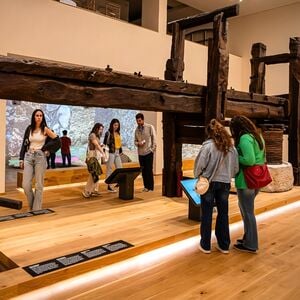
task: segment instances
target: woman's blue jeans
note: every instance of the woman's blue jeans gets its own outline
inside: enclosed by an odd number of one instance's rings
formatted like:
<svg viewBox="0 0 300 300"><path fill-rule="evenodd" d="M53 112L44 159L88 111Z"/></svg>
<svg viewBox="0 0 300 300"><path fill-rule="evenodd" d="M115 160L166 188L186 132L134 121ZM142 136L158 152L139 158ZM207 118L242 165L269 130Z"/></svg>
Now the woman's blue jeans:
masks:
<svg viewBox="0 0 300 300"><path fill-rule="evenodd" d="M22 184L25 194L27 198L29 209L34 211L42 209L43 188L44 184L44 174L47 167L47 162L46 157L44 151L39 150L32 152L26 152L24 159L24 165L23 180ZM32 185L32 180L35 176L35 192L33 192Z"/></svg>
<svg viewBox="0 0 300 300"><path fill-rule="evenodd" d="M230 243L229 223L228 216L228 202L230 187L230 183L215 182L211 182L209 189L205 194L201 196L201 206L202 214L200 230L201 237L200 244L203 249L207 250L211 250L211 241L212 219L213 210L214 204L216 204L218 213L216 220L215 233L219 247L224 250L228 250Z"/></svg>
<svg viewBox="0 0 300 300"><path fill-rule="evenodd" d="M244 225L243 245L248 248L252 250L258 250L258 235L257 228L256 219L254 211L254 202L255 198L259 191L258 189L237 189L238 198L238 202L242 217Z"/></svg>

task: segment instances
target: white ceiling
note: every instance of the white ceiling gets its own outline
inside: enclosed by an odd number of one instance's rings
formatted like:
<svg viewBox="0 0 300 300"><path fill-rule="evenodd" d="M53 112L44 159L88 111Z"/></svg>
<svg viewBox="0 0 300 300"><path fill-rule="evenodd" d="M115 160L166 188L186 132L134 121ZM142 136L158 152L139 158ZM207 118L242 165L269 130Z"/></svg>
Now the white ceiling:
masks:
<svg viewBox="0 0 300 300"><path fill-rule="evenodd" d="M238 0L176 0L187 5L206 12L212 11L216 9L232 5L239 3L240 5L240 16L245 15L257 13L266 10L268 10L283 6L289 5L293 3L299 3L300 0L242 0L241 2Z"/></svg>

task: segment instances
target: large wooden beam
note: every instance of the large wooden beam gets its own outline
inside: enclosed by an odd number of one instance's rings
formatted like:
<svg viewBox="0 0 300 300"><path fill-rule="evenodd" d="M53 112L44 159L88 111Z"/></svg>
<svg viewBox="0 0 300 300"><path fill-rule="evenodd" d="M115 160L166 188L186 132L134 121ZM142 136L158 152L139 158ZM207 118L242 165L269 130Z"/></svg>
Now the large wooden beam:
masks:
<svg viewBox="0 0 300 300"><path fill-rule="evenodd" d="M163 80L151 77L143 77L143 75L136 75L125 73L112 71L112 68L102 69L70 64L59 62L51 62L39 59L23 58L19 58L0 56L0 72L9 73L28 75L32 75L55 79L59 79L89 83L97 83L110 86L131 87L146 90L151 90L163 92L177 93L187 95L193 95L204 96L206 92L206 87L204 86L193 84Z"/></svg>
<svg viewBox="0 0 300 300"><path fill-rule="evenodd" d="M205 123L207 124L213 118L223 119L225 117L223 113L224 109L225 96L227 89L228 80L229 60L229 54L227 44L227 22L223 18L223 13L221 13L215 17L213 28L213 41L209 43L208 52L207 89L207 95L205 113Z"/></svg>
<svg viewBox="0 0 300 300"><path fill-rule="evenodd" d="M290 54L288 53L282 53L284 54L279 54L270 56L254 57L251 59L255 62L260 63L264 63L267 65L279 64L284 63L289 63L290 59L292 58Z"/></svg>
<svg viewBox="0 0 300 300"><path fill-rule="evenodd" d="M250 61L251 65L251 75L250 79L249 92L252 93L258 93L265 94L265 65L264 61L259 61L258 59L264 58L266 53L266 47L264 44L260 43L256 43L252 45L251 53L252 57Z"/></svg>
<svg viewBox="0 0 300 300"><path fill-rule="evenodd" d="M174 24L172 23L177 23L181 26L180 27L182 30L198 26L209 23L213 21L216 15L223 13L224 20L225 19L231 17L237 16L239 13L239 5L233 5L231 6L230 6L215 10L211 12L197 15L170 22L169 25Z"/></svg>
<svg viewBox="0 0 300 300"><path fill-rule="evenodd" d="M27 76L14 74L0 73L0 98L4 99L21 100L42 103L63 104L67 105L112 108L131 109L157 111L182 112L201 112L204 99L195 96L179 95L168 93L164 93L148 90L141 90L128 88L98 85L88 85L54 80L36 76Z"/></svg>
<svg viewBox="0 0 300 300"><path fill-rule="evenodd" d="M171 58L167 60L165 74L165 79L167 80L178 81L183 81L184 61L184 44L185 38L184 31L180 29L179 25L180 24L177 23L173 24L172 39L171 54Z"/></svg>
<svg viewBox="0 0 300 300"><path fill-rule="evenodd" d="M289 127L289 134L288 139L289 143L288 152L289 162L293 165L294 175L294 185L300 185L300 127L300 37L290 38L290 45L289 45L291 56L295 57L290 61L289 72L289 91L290 97L291 113Z"/></svg>

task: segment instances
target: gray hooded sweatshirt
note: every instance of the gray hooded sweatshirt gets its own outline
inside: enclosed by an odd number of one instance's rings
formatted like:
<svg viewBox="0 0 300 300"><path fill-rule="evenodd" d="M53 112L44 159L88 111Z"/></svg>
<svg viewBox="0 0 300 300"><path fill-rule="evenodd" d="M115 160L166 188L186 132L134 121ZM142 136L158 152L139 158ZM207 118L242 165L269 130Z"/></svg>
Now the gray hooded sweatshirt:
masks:
<svg viewBox="0 0 300 300"><path fill-rule="evenodd" d="M225 157L222 152L218 150L213 140L209 139L203 143L201 148L196 158L194 166L194 175L196 179L201 175L204 177L208 178L209 182L217 182L230 183L232 178L235 176L239 169L238 155L237 151L235 147L231 147Z"/></svg>

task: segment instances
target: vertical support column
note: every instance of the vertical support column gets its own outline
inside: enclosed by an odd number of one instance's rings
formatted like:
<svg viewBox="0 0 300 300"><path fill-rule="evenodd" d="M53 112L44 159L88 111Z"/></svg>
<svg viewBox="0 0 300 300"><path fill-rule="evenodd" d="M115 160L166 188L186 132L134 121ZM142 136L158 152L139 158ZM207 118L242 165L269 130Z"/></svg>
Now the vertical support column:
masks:
<svg viewBox="0 0 300 300"><path fill-rule="evenodd" d="M174 113L163 113L163 126L164 162L163 175L162 194L168 197L181 196L181 192L179 180L182 178L182 144L176 142L176 118Z"/></svg>
<svg viewBox="0 0 300 300"><path fill-rule="evenodd" d="M298 186L300 185L300 138L299 140L300 132L300 37L290 38L290 43L289 47L291 56L289 68L289 83L290 109L290 115L288 143L288 150L289 162L293 165L294 180L294 184Z"/></svg>
<svg viewBox="0 0 300 300"><path fill-rule="evenodd" d="M183 81L184 61L184 39L185 35L183 30L181 30L180 26L178 23L173 23L172 34L171 58L167 60L165 74L165 80L179 81Z"/></svg>
<svg viewBox="0 0 300 300"><path fill-rule="evenodd" d="M142 3L142 27L150 29L159 32L159 33L166 34L167 22L167 0L143 0Z"/></svg>
<svg viewBox="0 0 300 300"><path fill-rule="evenodd" d="M6 100L0 100L0 137L2 142L0 148L0 194L5 193L5 179L6 161L5 157L6 151L6 104Z"/></svg>
<svg viewBox="0 0 300 300"><path fill-rule="evenodd" d="M208 52L207 91L207 95L205 113L205 125L213 118L223 119L224 117L223 113L224 111L225 100L228 82L229 60L229 54L227 44L227 21L223 20L223 12L214 17L213 30L213 41L209 43Z"/></svg>
<svg viewBox="0 0 300 300"><path fill-rule="evenodd" d="M177 196L181 196L182 193L179 181L182 177L182 143L176 143L176 114L172 113L163 113L163 146L164 160L163 173L162 194L165 196L172 197ZM185 33L180 27L178 23L173 23L171 58L167 60L165 74L165 79L175 81L183 81L184 61L184 41Z"/></svg>
<svg viewBox="0 0 300 300"><path fill-rule="evenodd" d="M264 44L260 43L256 43L252 45L251 53L252 57L250 61L251 65L251 75L250 80L249 91L250 93L254 93L265 94L265 63L263 62L258 62L254 59L257 58L264 57L266 54L266 47Z"/></svg>

